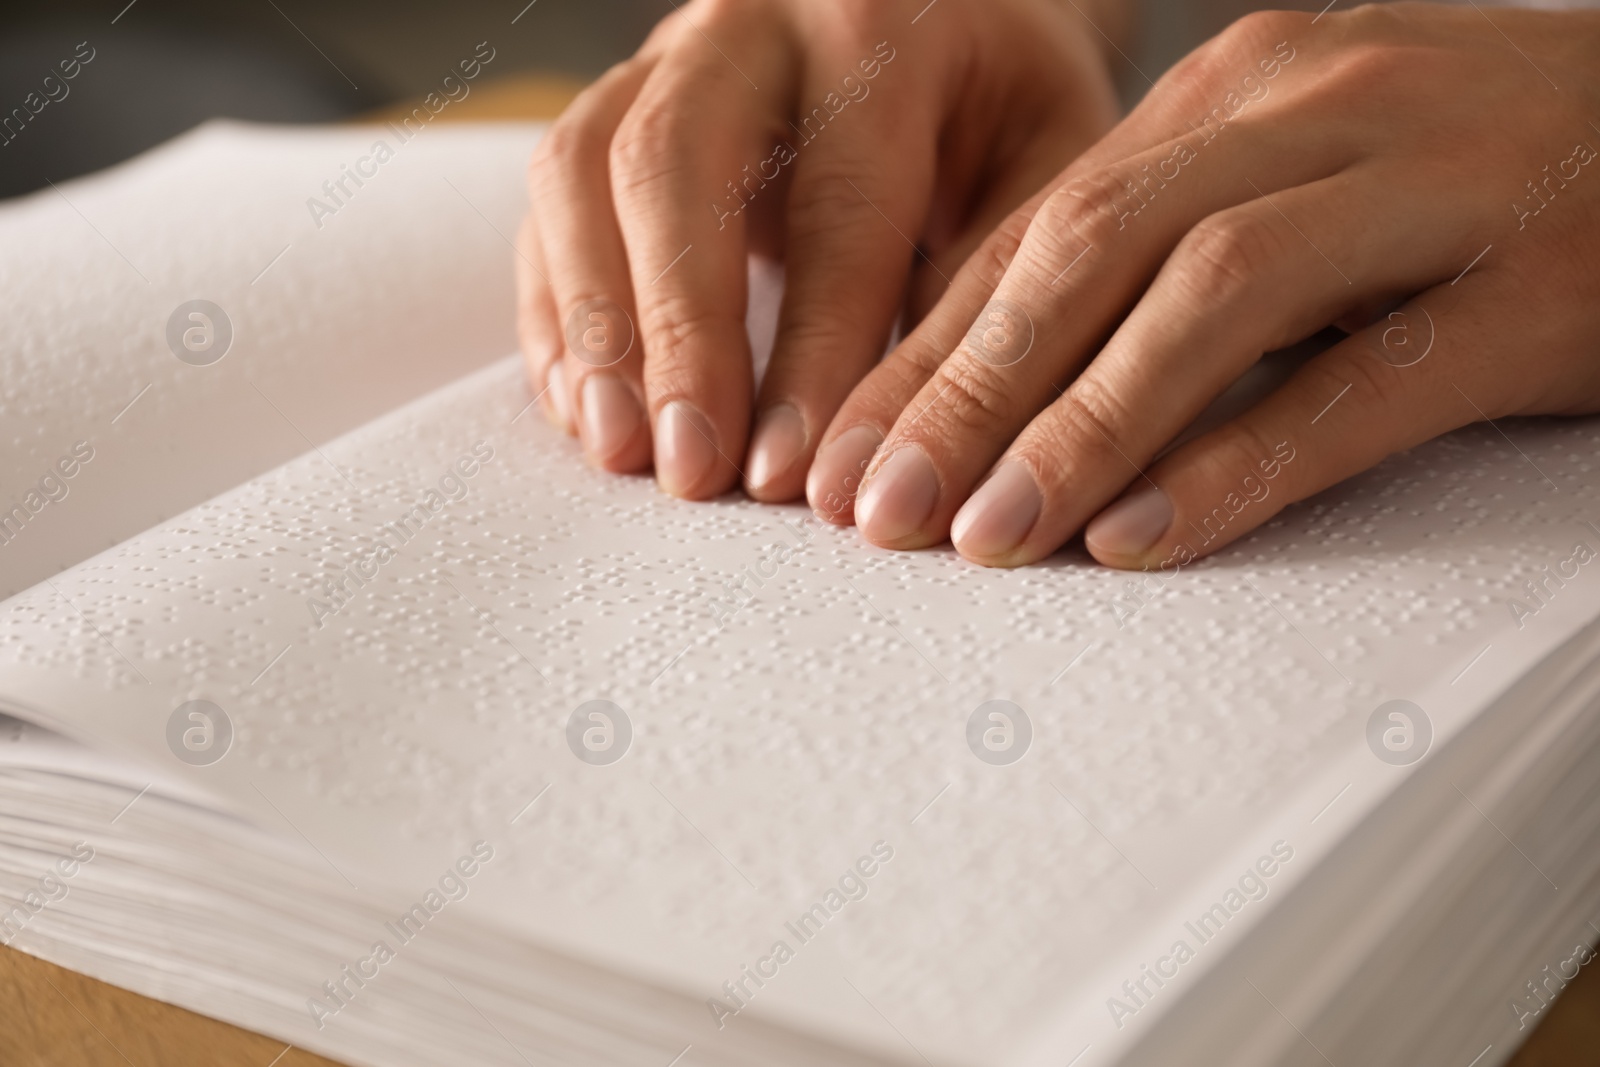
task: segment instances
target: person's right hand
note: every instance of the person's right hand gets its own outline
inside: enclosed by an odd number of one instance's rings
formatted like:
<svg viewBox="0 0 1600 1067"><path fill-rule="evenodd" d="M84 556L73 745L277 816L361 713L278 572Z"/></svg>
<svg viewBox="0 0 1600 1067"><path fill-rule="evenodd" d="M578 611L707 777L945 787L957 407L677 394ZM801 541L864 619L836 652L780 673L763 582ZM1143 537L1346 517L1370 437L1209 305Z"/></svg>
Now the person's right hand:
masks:
<svg viewBox="0 0 1600 1067"><path fill-rule="evenodd" d="M1115 122L1117 105L1100 49L1109 43L1091 19L1114 35L1114 0L693 0L658 25L638 54L586 89L547 132L529 164L531 211L519 238L519 331L533 388L553 422L579 434L590 462L618 473L654 467L662 488L681 497L704 498L726 491L740 475L759 500L799 498L818 441L847 394L882 355L897 317L920 318L987 233ZM750 253L783 258L787 282L773 357L752 413L751 355L745 329L747 257Z"/></svg>

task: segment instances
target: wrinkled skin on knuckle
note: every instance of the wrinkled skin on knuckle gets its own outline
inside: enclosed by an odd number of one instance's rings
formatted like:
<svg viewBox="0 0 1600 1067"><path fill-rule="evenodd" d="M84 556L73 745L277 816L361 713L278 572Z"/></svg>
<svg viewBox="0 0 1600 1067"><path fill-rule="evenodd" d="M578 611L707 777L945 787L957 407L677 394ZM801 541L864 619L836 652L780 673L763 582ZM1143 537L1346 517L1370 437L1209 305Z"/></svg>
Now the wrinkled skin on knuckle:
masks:
<svg viewBox="0 0 1600 1067"><path fill-rule="evenodd" d="M593 147L593 135L574 119L557 119L546 131L530 156L527 169L527 177L530 193L536 199L549 194L563 176L574 172L585 150Z"/></svg>
<svg viewBox="0 0 1600 1067"><path fill-rule="evenodd" d="M692 369L704 360L700 354L719 341L729 328L726 320L711 308L696 305L683 298L672 298L657 304L651 309L645 323L646 354L655 388L660 395L669 396L688 391L691 385Z"/></svg>
<svg viewBox="0 0 1600 1067"><path fill-rule="evenodd" d="M1213 216L1201 222L1183 238L1171 259L1174 266L1174 277L1193 311L1240 306L1262 287L1263 279L1269 278L1284 252L1282 240L1268 221L1253 213L1233 212L1220 217Z"/></svg>
<svg viewBox="0 0 1600 1067"><path fill-rule="evenodd" d="M1460 55L1419 41L1357 41L1340 48L1301 72L1303 86L1298 100L1308 119L1358 128L1366 122L1378 127L1372 142L1374 146L1401 144L1417 151L1416 137L1424 136L1452 112L1449 104L1461 96L1463 85L1471 82L1473 75L1462 67Z"/></svg>
<svg viewBox="0 0 1600 1067"><path fill-rule="evenodd" d="M1029 229L1029 238L1048 243L1046 247L1068 254L1061 267L1086 244L1104 248L1125 226L1118 200L1127 196L1119 180L1109 171L1095 171L1067 182L1052 192L1040 206Z"/></svg>
<svg viewBox="0 0 1600 1067"><path fill-rule="evenodd" d="M672 174L689 169L696 131L695 124L686 104L686 83L680 81L676 86L641 97L622 121L610 143L609 162L612 185L617 197L649 199L653 189Z"/></svg>
<svg viewBox="0 0 1600 1067"><path fill-rule="evenodd" d="M1176 519L1180 525L1184 520L1197 521L1222 506L1229 493L1241 493L1243 480L1251 477L1259 483L1263 477L1262 462L1275 460L1276 451L1287 439L1275 435L1254 421L1235 420L1197 442L1203 449L1190 473ZM1273 481L1271 490L1261 502L1269 511L1256 513L1252 518L1261 521L1288 504L1298 493L1293 492L1296 480L1282 477L1282 473L1297 471L1295 459L1281 462L1280 477ZM1303 450L1297 442L1287 441L1297 459ZM1209 552L1220 546L1210 545L1203 550Z"/></svg>
<svg viewBox="0 0 1600 1067"><path fill-rule="evenodd" d="M1426 362L1403 368L1390 365L1374 350L1354 349L1351 357L1337 362L1313 361L1302 370L1297 386L1301 389L1305 407L1314 411L1324 402L1338 395L1349 385L1350 393L1345 399L1358 401L1365 413L1376 414L1380 420L1392 417L1406 418L1408 404L1401 399L1405 392L1403 375L1409 371L1417 371L1426 366Z"/></svg>
<svg viewBox="0 0 1600 1067"><path fill-rule="evenodd" d="M1242 77L1248 74L1260 75L1256 65L1262 60L1273 56L1280 43L1288 42L1299 54L1307 45L1301 41L1312 16L1293 12L1257 11L1240 18L1174 65L1157 83L1157 92L1173 91L1186 101L1185 110L1206 109L1217 103L1223 95L1237 87Z"/></svg>
<svg viewBox="0 0 1600 1067"><path fill-rule="evenodd" d="M796 5L795 14L810 38L826 42L848 53L862 51L861 59L868 56L874 44L885 39L891 25L899 21L899 5L876 0L806 0Z"/></svg>
<svg viewBox="0 0 1600 1067"><path fill-rule="evenodd" d="M607 132L597 127L593 120L578 117L589 114L592 105L600 94L611 91L617 82L634 77L649 66L637 55L612 67L600 79L581 90L560 116L551 123L530 155L528 166L530 189L537 193L549 179L575 170L579 160L598 154L602 156L608 146Z"/></svg>
<svg viewBox="0 0 1600 1067"><path fill-rule="evenodd" d="M1036 420L1015 453L1046 480L1040 483L1071 492L1079 473L1085 471L1126 471L1131 478L1135 472L1107 438L1107 428L1100 423L1097 417L1072 399L1063 398L1049 409L1049 418Z"/></svg>
<svg viewBox="0 0 1600 1067"><path fill-rule="evenodd" d="M1140 419L1138 411L1127 399L1149 395L1152 383L1140 380L1135 370L1126 367L1116 372L1101 371L1080 376L1068 390L1062 402L1086 422L1082 427L1121 456L1129 455Z"/></svg>
<svg viewBox="0 0 1600 1067"><path fill-rule="evenodd" d="M1252 63L1259 55L1269 53L1282 41L1291 41L1305 32L1310 26L1313 16L1307 13L1277 10L1259 10L1247 13L1229 25L1217 39L1219 49L1223 54L1237 57L1246 63Z"/></svg>
<svg viewBox="0 0 1600 1067"><path fill-rule="evenodd" d="M919 427L930 422L940 431L939 437L949 445L958 445L962 441L989 434L1002 422L1014 404L998 371L959 352L942 364L932 383L936 398L916 422ZM914 403L916 410L923 410Z"/></svg>
<svg viewBox="0 0 1600 1067"><path fill-rule="evenodd" d="M985 292L991 292L999 285L1025 239L1031 220L1018 214L1012 214L982 242L963 265L956 280L958 285L969 279L981 286Z"/></svg>
<svg viewBox="0 0 1600 1067"><path fill-rule="evenodd" d="M803 176L799 176L789 190L787 208L791 225L794 229L823 234L856 231L868 218L877 218L877 212L852 185L848 171L842 166L828 164L810 168Z"/></svg>

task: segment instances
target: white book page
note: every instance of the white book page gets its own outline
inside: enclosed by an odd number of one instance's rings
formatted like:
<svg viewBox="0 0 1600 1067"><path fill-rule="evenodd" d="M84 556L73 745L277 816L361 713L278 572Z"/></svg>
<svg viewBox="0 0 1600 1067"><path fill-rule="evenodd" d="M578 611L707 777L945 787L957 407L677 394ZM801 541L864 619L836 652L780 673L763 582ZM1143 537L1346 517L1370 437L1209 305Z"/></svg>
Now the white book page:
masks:
<svg viewBox="0 0 1600 1067"><path fill-rule="evenodd" d="M424 128L405 139L392 127L281 128L214 122L121 166L0 206L0 284L7 296L0 360L0 598L14 593L498 357L514 345L509 239L526 206L521 179L539 128L522 124Z"/></svg>
<svg viewBox="0 0 1600 1067"><path fill-rule="evenodd" d="M498 858L462 909L520 935L709 1002L698 1043L755 1016L814 1031L900 1061L1107 1064L1405 773L1368 747L1368 718L1388 699L1414 700L1443 745L1492 697L1597 613L1596 549L1595 420L1513 422L1454 433L1299 506L1216 556L1127 595L1132 576L1096 566L1077 548L1020 571L982 570L943 550L892 554L789 508L732 498L694 505L662 497L648 478L600 475L536 415L512 357L199 506L7 602L0 610L0 704L186 775L261 824L311 842L340 876L367 891L415 895L474 840L491 842ZM1034 736L1016 763L986 763L967 742L973 711L1000 698L1025 710ZM1204 943L1185 929L1277 848L1262 900L1243 901L1225 931ZM1128 1018L1107 1005L1182 939L1193 956ZM618 717L586 749L573 713L595 699L613 702L631 726L623 747ZM211 701L222 716L196 738L205 767L182 761L191 700ZM1528 614L1511 610L1546 567L1572 572ZM820 903L820 932L793 923ZM1293 449L1327 447L1310 427Z"/></svg>

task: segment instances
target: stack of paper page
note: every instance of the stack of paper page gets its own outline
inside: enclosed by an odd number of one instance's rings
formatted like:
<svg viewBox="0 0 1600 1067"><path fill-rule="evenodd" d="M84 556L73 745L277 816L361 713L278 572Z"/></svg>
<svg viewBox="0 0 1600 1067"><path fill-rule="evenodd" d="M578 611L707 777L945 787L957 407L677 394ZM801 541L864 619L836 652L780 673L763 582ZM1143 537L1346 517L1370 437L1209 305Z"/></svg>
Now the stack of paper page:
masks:
<svg viewBox="0 0 1600 1067"><path fill-rule="evenodd" d="M514 348L510 261L531 126L434 129L406 144L330 218L305 206L388 130L304 132L215 125L119 169L0 209L0 271L12 309L0 356L6 446L0 480L0 711L0 941L101 978L355 1064L1396 1064L1501 1064L1600 937L1600 421L1518 421L1458 431L1298 506L1213 558L1162 577L1110 571L1075 549L1020 571L983 570L946 551L887 553L794 507L669 500L647 478L600 475L534 410ZM1308 425L1295 453L1334 446Z"/></svg>

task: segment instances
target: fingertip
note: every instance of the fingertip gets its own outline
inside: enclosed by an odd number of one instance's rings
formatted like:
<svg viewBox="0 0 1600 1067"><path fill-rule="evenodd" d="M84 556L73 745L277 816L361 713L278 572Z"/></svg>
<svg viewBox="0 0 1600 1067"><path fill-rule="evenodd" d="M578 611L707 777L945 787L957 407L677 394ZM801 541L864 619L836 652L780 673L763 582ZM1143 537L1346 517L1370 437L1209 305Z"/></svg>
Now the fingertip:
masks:
<svg viewBox="0 0 1600 1067"><path fill-rule="evenodd" d="M850 428L822 446L812 464L806 481L806 495L814 513L820 518L836 525L850 525L854 523L855 499L866 471L883 439L883 433L873 426L862 424Z"/></svg>
<svg viewBox="0 0 1600 1067"><path fill-rule="evenodd" d="M1172 499L1156 485L1146 484L1107 507L1087 525L1084 536L1086 548L1099 561L1109 566L1125 569L1135 569L1144 565L1152 549L1163 541L1176 519Z"/></svg>
<svg viewBox="0 0 1600 1067"><path fill-rule="evenodd" d="M800 476L805 473L799 467L809 439L804 419L797 407L788 403L780 403L765 410L758 418L747 457L746 491L754 498L766 502L784 502L798 495L803 486Z"/></svg>
<svg viewBox="0 0 1600 1067"><path fill-rule="evenodd" d="M656 468L657 480L663 490L676 497L687 499L701 499L716 495L723 487L718 476L722 455L716 440L716 430L700 410L686 400L673 400L662 407L657 417L655 433Z"/></svg>
<svg viewBox="0 0 1600 1067"><path fill-rule="evenodd" d="M918 445L905 445L895 450L874 472L862 490L856 506L857 524L868 539L882 547L897 548L923 547L933 541L925 528L938 502L940 491L939 477L927 452Z"/></svg>
<svg viewBox="0 0 1600 1067"><path fill-rule="evenodd" d="M640 468L648 457L649 435L642 403L630 384L618 375L602 372L586 375L580 388L580 434L587 457L595 466L617 473L631 472Z"/></svg>
<svg viewBox="0 0 1600 1067"><path fill-rule="evenodd" d="M957 512L951 527L951 542L966 559L988 566L1014 566L1024 562L1022 550L1043 509L1043 495L1033 474L1021 460L1009 459L1002 461Z"/></svg>
<svg viewBox="0 0 1600 1067"><path fill-rule="evenodd" d="M558 359L548 369L541 399L544 412L550 423L570 435L575 432L571 417L571 409L562 361Z"/></svg>

